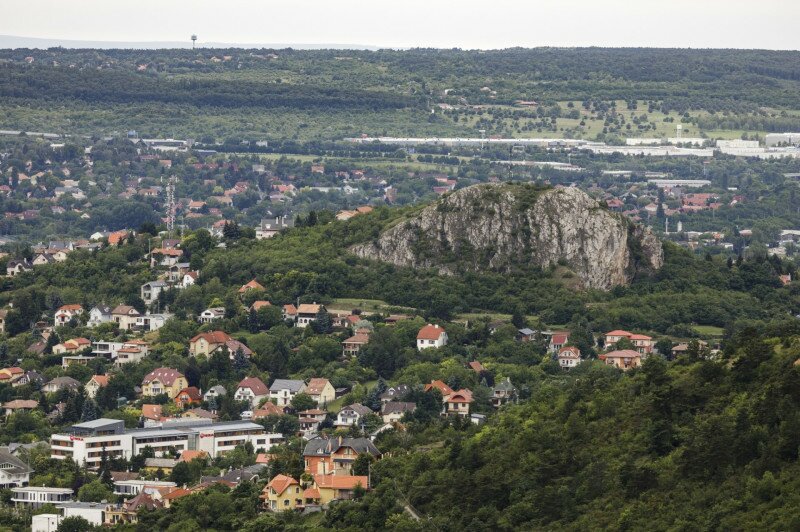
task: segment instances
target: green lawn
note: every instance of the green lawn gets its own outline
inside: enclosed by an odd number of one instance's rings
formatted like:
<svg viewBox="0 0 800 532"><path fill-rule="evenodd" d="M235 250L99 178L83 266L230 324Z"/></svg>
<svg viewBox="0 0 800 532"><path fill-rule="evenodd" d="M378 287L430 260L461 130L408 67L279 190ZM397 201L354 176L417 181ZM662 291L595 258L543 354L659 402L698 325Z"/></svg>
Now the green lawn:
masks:
<svg viewBox="0 0 800 532"><path fill-rule="evenodd" d="M699 334L705 336L710 336L719 337L723 336L724 331L725 330L721 327L706 325L696 325L692 328Z"/></svg>

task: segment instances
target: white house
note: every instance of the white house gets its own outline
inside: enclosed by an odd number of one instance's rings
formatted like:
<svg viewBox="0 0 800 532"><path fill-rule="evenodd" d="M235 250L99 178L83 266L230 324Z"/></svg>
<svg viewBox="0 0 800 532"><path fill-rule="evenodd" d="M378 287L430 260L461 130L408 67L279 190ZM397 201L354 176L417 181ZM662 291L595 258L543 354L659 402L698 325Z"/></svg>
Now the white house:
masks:
<svg viewBox="0 0 800 532"><path fill-rule="evenodd" d="M5 489L15 487L22 487L27 486L30 480L30 474L34 471L26 463L10 453L7 447L2 447L0 450L0 489Z"/></svg>
<svg viewBox="0 0 800 532"><path fill-rule="evenodd" d="M13 502L15 507L21 507L29 509L37 509L46 504L56 504L64 502L68 502L72 500L73 490L69 488L38 487L27 486L25 487L17 487L11 488L11 502Z"/></svg>
<svg viewBox="0 0 800 532"><path fill-rule="evenodd" d="M199 321L204 324L211 323L217 320L224 318L225 314L225 307L215 307L213 308L209 308L203 311L199 316Z"/></svg>
<svg viewBox="0 0 800 532"><path fill-rule="evenodd" d="M338 414L335 426L344 427L358 425L365 415L373 413L371 409L359 403L356 403L342 408Z"/></svg>
<svg viewBox="0 0 800 532"><path fill-rule="evenodd" d="M113 321L118 324L119 330L131 330L135 328L137 323L137 318L141 315L134 307L126 305L120 305L113 309L112 314Z"/></svg>
<svg viewBox="0 0 800 532"><path fill-rule="evenodd" d="M417 347L419 351L429 348L438 348L447 344L448 338L444 328L438 325L428 324L420 329L417 336Z"/></svg>
<svg viewBox="0 0 800 532"><path fill-rule="evenodd" d="M237 401L247 401L254 409L261 401L269 396L269 390L264 382L255 377L247 377L240 382L235 393L234 398Z"/></svg>
<svg viewBox="0 0 800 532"><path fill-rule="evenodd" d="M226 395L227 393L226 389L221 385L215 385L208 389L203 396L204 401L208 402L209 400L213 398L218 400L221 397Z"/></svg>
<svg viewBox="0 0 800 532"><path fill-rule="evenodd" d="M145 332L155 331L161 328L174 315L169 313L153 313L147 312L145 315L136 317L136 327Z"/></svg>
<svg viewBox="0 0 800 532"><path fill-rule="evenodd" d="M61 326L65 325L75 318L83 314L84 310L81 305L73 304L64 305L57 309L54 316L56 325Z"/></svg>
<svg viewBox="0 0 800 532"><path fill-rule="evenodd" d="M101 324L113 321L112 310L110 306L101 304L93 307L89 313L88 327L95 327Z"/></svg>
<svg viewBox="0 0 800 532"><path fill-rule="evenodd" d="M165 281L157 280L146 283L141 286L141 298L148 306L157 300L161 292L167 290L169 286Z"/></svg>
<svg viewBox="0 0 800 532"><path fill-rule="evenodd" d="M575 367L581 363L581 354L579 349L574 346L564 346L558 351L557 359L560 367L567 369Z"/></svg>
<svg viewBox="0 0 800 532"><path fill-rule="evenodd" d="M90 524L94 526L102 526L105 521L106 510L109 504L100 502L68 502L56 505L62 512L62 518L77 517L83 518Z"/></svg>
<svg viewBox="0 0 800 532"><path fill-rule="evenodd" d="M318 313L325 310L324 305L315 304L300 304L297 308L297 319L296 326L302 328L307 327L311 322L315 321Z"/></svg>
<svg viewBox="0 0 800 532"><path fill-rule="evenodd" d="M190 286L195 284L199 274L199 272L195 271L191 271L184 274L180 284L182 288L186 288Z"/></svg>
<svg viewBox="0 0 800 532"><path fill-rule="evenodd" d="M305 391L306 387L305 383L300 380L280 379L276 379L269 388L269 395L270 399L275 399L278 406L286 406L290 404L292 399L299 393Z"/></svg>

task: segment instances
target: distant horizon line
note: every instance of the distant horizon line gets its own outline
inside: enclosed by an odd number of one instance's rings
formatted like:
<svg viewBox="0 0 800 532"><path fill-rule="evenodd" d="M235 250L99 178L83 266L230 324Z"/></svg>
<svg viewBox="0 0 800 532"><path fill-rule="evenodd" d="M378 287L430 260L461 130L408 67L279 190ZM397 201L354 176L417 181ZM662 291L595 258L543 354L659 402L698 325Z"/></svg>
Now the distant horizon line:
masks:
<svg viewBox="0 0 800 532"><path fill-rule="evenodd" d="M367 51L390 50L403 51L417 49L480 51L500 51L514 49L535 49L540 48L563 49L588 49L592 48L611 49L691 50L742 50L784 52L796 52L800 49L776 48L677 46L613 45L572 45L568 46L548 45L527 46L523 45L487 48L476 48L457 46L382 46L348 43L234 43L210 41L194 45L199 49L261 49L346 50ZM21 36L1 34L0 39L0 49L45 49L61 47L67 49L127 49L131 50L142 49L150 50L167 49L192 49L193 45L188 38L187 41L164 40L144 41L77 39Z"/></svg>

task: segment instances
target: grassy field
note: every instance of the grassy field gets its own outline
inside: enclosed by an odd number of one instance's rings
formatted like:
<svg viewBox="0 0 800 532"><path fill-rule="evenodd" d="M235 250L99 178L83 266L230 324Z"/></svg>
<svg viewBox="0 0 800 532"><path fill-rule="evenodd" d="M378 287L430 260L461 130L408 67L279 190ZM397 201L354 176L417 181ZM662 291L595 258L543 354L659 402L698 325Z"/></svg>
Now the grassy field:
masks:
<svg viewBox="0 0 800 532"><path fill-rule="evenodd" d="M696 325L692 327L697 333L703 336L716 337L722 337L725 330L721 327L706 325Z"/></svg>

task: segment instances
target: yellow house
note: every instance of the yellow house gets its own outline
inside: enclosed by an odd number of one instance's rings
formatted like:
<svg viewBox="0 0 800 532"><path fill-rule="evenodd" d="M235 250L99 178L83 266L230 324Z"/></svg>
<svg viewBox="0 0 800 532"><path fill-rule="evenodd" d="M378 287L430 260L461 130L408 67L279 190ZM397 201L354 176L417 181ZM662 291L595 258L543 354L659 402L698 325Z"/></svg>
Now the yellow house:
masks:
<svg viewBox="0 0 800 532"><path fill-rule="evenodd" d="M260 497L263 502L264 508L277 512L292 510L303 506L303 490L297 480L285 475L279 474L272 479L265 487Z"/></svg>
<svg viewBox="0 0 800 532"><path fill-rule="evenodd" d="M198 356L203 355L209 357L212 352L232 339L229 335L222 331L213 331L211 332L201 333L189 340L189 349L191 355Z"/></svg>
<svg viewBox="0 0 800 532"><path fill-rule="evenodd" d="M183 388L189 387L186 379L181 373L174 369L161 367L154 370L143 378L142 385L142 395L146 397L150 397L162 394L167 394L171 399L176 397Z"/></svg>
<svg viewBox="0 0 800 532"><path fill-rule="evenodd" d="M314 399L318 406L324 406L334 401L335 399L335 389L327 378L311 378L306 387L305 393L309 395Z"/></svg>
<svg viewBox="0 0 800 532"><path fill-rule="evenodd" d="M368 489L368 476L356 476L331 474L325 475L319 474L314 476L314 488L319 492L319 504L326 505L335 500L345 500L352 499L354 490L359 486L364 489Z"/></svg>

